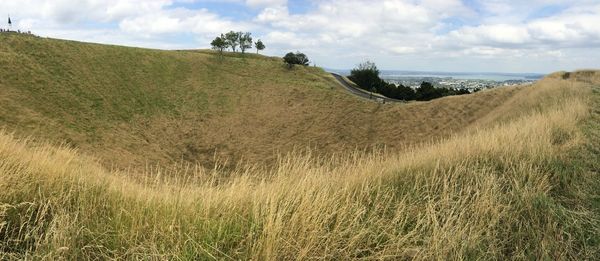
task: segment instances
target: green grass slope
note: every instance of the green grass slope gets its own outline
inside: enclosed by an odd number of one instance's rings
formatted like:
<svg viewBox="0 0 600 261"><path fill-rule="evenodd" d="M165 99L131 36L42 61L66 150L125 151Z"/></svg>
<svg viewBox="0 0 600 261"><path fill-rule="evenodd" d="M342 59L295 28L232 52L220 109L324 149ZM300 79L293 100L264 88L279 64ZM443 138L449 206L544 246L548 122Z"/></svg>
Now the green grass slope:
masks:
<svg viewBox="0 0 600 261"><path fill-rule="evenodd" d="M241 162L273 164L278 155L309 147L317 154L344 153L359 148L364 149L385 147L391 150L398 150L409 145L439 139L464 130L520 92L522 88L506 88L467 96L446 98L430 102L404 105L382 105L356 98L339 87L333 78L319 68L303 67L287 70L279 59L255 55L242 56L229 53L223 60L210 51L164 51L84 43L10 34L0 34L0 128L18 135L38 140L62 143L98 158L107 166L122 168L159 164L163 165L182 161L212 166L217 160L227 160L231 164Z"/></svg>
<svg viewBox="0 0 600 261"><path fill-rule="evenodd" d="M276 90L280 87L290 85L310 91L312 96L318 97L328 88L321 72L313 69L299 70L292 72L303 77L275 77L270 74L284 74L283 69L269 59L249 57L245 59L235 58L220 61L213 55L202 53L178 52L168 52L44 39L14 35L2 35L1 49L2 93L2 103L0 120L6 127L39 137L46 137L52 140L66 140L74 146L90 150L112 150L100 155L125 154L116 156L129 158L131 152L150 151L146 154L150 159L177 158L183 154L152 147L149 143L166 139L166 145L193 146L189 144L171 144L170 140L185 139L184 135L202 135L198 132L190 134L192 128L211 118L220 118L237 113L242 99L254 97L256 102L289 94L289 90Z"/></svg>

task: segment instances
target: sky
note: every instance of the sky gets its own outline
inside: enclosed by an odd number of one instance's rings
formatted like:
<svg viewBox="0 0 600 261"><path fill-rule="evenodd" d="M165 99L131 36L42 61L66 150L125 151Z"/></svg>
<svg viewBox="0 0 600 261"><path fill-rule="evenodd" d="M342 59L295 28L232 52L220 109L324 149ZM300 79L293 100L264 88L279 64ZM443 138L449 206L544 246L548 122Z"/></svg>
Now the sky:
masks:
<svg viewBox="0 0 600 261"><path fill-rule="evenodd" d="M592 68L600 68L600 0L283 0L11 0L0 0L0 12L11 17L14 29L29 31L40 36L110 44L163 49L186 49L209 48L211 40L222 33L232 30L251 32L255 40L261 39L267 47L265 55L281 56L290 51L302 51L318 66L336 69L349 69L366 60L374 61L380 69L392 70L467 72L497 72L548 73L553 71ZM1 26L7 28L6 21Z"/></svg>

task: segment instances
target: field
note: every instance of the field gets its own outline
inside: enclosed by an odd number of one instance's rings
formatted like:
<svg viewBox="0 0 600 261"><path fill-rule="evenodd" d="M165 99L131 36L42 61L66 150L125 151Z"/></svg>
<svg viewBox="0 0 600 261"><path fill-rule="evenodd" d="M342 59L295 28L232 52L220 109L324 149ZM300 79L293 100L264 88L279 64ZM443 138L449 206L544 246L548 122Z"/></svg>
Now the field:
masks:
<svg viewBox="0 0 600 261"><path fill-rule="evenodd" d="M270 57L227 57L220 61L207 52L164 52L46 40L2 38L0 71L15 67L65 73L62 77L50 76L44 84L33 75L25 78L21 73L1 80L1 119L6 129L0 135L0 259L246 259L265 260L314 259L343 260L347 259L420 260L443 259L597 259L600 255L600 180L598 176L600 148L600 72L556 73L531 86L501 89L422 103L388 106L369 103L346 94L325 74L317 68L296 69L291 76ZM215 135L201 141L240 146L222 152L248 156L248 164L238 159L233 166L208 168L186 162L176 168L150 167L144 169L111 167L122 156L124 166L139 164L145 158L167 163L175 158L169 154L187 128L198 128L188 133ZM185 90L161 90L155 80L136 84L123 80L111 87L110 81L149 69L158 61L208 64L188 69L192 72L178 78ZM87 65L95 61L94 56L42 64L35 59L35 46L18 50L6 41L64 49L63 54L81 47L79 54L96 53L136 55L137 59L98 59L99 69ZM239 62L273 67L262 77L219 72ZM255 80L242 95L222 87L210 89L199 69L214 66L214 84L231 81L230 88ZM121 76L97 75L102 70L117 73L132 67L113 63L144 60L138 57L148 57L148 64ZM194 115L195 102L175 102L200 97L190 93L193 89L212 98ZM131 92L143 85L145 98L136 100L124 95L124 83L131 83ZM97 106L83 102L87 96L107 98ZM19 64L9 53L37 61ZM66 73L75 70L89 70L86 78ZM294 147L312 142L319 144L294 152ZM68 62L79 63L67 69L51 69ZM152 137L146 146L136 142L143 137ZM267 155L273 159L267 164L257 163ZM290 153L275 154L273 147ZM46 95L36 94L44 85ZM164 83L169 84L169 74L165 72ZM222 104L214 99L222 92ZM53 88L75 88L55 92ZM157 94L145 93L155 87ZM367 146L375 150L355 150Z"/></svg>

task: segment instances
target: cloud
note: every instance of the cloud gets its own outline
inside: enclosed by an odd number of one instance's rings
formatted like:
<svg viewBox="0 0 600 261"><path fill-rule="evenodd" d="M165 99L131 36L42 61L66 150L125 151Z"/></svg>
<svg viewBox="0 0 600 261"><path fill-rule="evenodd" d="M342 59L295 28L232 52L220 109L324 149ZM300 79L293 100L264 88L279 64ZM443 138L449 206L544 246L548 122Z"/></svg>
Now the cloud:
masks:
<svg viewBox="0 0 600 261"><path fill-rule="evenodd" d="M261 38L267 46L266 54L279 55L289 51L301 50L322 65L332 67L350 67L368 58L377 61L383 68L416 69L454 68L489 63L490 58L498 60L496 69L518 67L517 61L533 64L532 70L550 70L551 64L561 63L583 67L597 67L600 54L600 4L595 0L475 0L471 1L451 0L310 0L290 2L282 0L35 0L0 1L0 10L10 11L16 26L23 30L30 30L41 35L87 41L172 49L207 47L210 39L222 32L232 30L253 32L255 39Z"/></svg>
<svg viewBox="0 0 600 261"><path fill-rule="evenodd" d="M61 24L77 23L84 21L91 21L108 22L117 21L124 18L162 10L175 2L171 0L146 0L142 1L134 0L87 0L83 1L65 0L22 0L20 1L2 1L0 4L0 9L5 10L10 10L12 14L21 17L36 18L42 20L47 20Z"/></svg>
<svg viewBox="0 0 600 261"><path fill-rule="evenodd" d="M439 0L425 0L421 1L401 0L367 1L363 0L331 0L317 2L314 9L300 14L292 14L286 6L264 8L253 21L264 28L270 28L276 32L268 35L267 42L276 42L275 47L281 53L298 49L319 61L326 61L333 57L344 57L344 59L336 59L336 62L347 64L342 66L331 63L324 65L334 67L348 67L353 66L365 59L373 59L379 61L386 60L391 61L386 65L412 55L429 52L433 52L433 42L437 40L436 32L444 19L458 15L473 16L472 12L458 0L443 1Z"/></svg>
<svg viewBox="0 0 600 261"><path fill-rule="evenodd" d="M600 28L594 25L600 24L600 11L596 12L592 13L585 13L569 12L556 16L537 19L518 24L485 24L473 27L471 26L464 27L449 33L449 41L453 41L468 45L526 49L580 48L591 47L599 47L600 39Z"/></svg>
<svg viewBox="0 0 600 261"><path fill-rule="evenodd" d="M248 29L248 25L233 22L205 9L196 10L176 9L171 10L163 10L159 12L145 14L143 15L125 19L120 22L119 28L127 32L149 35L158 34L188 33L203 34L217 34L231 30L241 30Z"/></svg>
<svg viewBox="0 0 600 261"><path fill-rule="evenodd" d="M407 54L411 54L416 52L416 49L412 47L396 46L398 47L391 47L390 49L393 53L398 54L402 54L400 55Z"/></svg>
<svg viewBox="0 0 600 261"><path fill-rule="evenodd" d="M278 6L283 6L287 5L287 0L246 0L245 3L250 6L253 7Z"/></svg>
<svg viewBox="0 0 600 261"><path fill-rule="evenodd" d="M451 32L450 35L455 41L461 42L467 45L478 45L497 46L501 47L506 46L520 46L531 41L531 36L527 28L504 24L496 24L492 25L482 25L474 27L467 27Z"/></svg>
<svg viewBox="0 0 600 261"><path fill-rule="evenodd" d="M257 16L255 20L262 23L274 23L288 19L289 19L289 13L287 7L283 6L278 6L276 7L270 7L263 9L261 13Z"/></svg>
<svg viewBox="0 0 600 261"><path fill-rule="evenodd" d="M87 0L83 1L67 0L25 0L21 1L0 1L0 10L10 10L17 29L30 30L37 34L75 40L132 45L159 48L185 48L199 47L197 43L191 42L174 43L164 35L189 34L195 34L194 39L208 39L215 34L231 30L251 30L251 24L232 21L206 9L188 9L174 6L179 3L191 3L195 0Z"/></svg>

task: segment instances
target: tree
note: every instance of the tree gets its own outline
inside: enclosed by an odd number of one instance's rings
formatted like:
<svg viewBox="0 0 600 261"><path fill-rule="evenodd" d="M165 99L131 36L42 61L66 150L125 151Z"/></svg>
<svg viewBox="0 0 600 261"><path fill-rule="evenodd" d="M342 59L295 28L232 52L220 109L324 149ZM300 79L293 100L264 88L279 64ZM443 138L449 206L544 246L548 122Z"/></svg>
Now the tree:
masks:
<svg viewBox="0 0 600 261"><path fill-rule="evenodd" d="M456 89L440 88L434 87L430 82L422 82L420 86L415 90L406 86L389 83L379 77L380 72L377 67L373 62L367 61L360 64L354 69L351 70L351 75L347 77L361 88L365 90L378 93L390 98L407 101L412 100L427 101L445 96L469 94L469 91L465 89Z"/></svg>
<svg viewBox="0 0 600 261"><path fill-rule="evenodd" d="M294 66L293 65L297 64L297 59L296 55L292 52L288 52L283 58L285 64L286 63L290 69Z"/></svg>
<svg viewBox="0 0 600 261"><path fill-rule="evenodd" d="M226 42L229 48L230 47L231 47L233 52L236 52L236 49L239 44L240 35L241 33L231 31L225 34L225 36Z"/></svg>
<svg viewBox="0 0 600 261"><path fill-rule="evenodd" d="M308 66L309 64L309 60L307 56L303 53L297 52L296 54L297 64L305 66Z"/></svg>
<svg viewBox="0 0 600 261"><path fill-rule="evenodd" d="M365 61L357 66L357 68L351 70L351 73L349 77L347 77L363 89L370 91L374 88L377 89L381 89L385 83L384 81L380 79L379 74L380 73L377 67L373 62L369 61Z"/></svg>
<svg viewBox="0 0 600 261"><path fill-rule="evenodd" d="M428 101L434 99L439 98L444 96L443 92L444 92L443 88L435 88L431 83L427 82L422 82L419 88L417 88L416 93L416 99L420 101Z"/></svg>
<svg viewBox="0 0 600 261"><path fill-rule="evenodd" d="M244 53L247 49L251 49L253 45L253 40L250 32L246 32L246 33L239 32L238 35L239 39L238 40L238 44L239 42L241 52Z"/></svg>
<svg viewBox="0 0 600 261"><path fill-rule="evenodd" d="M258 53L258 52L264 50L266 47L260 39L255 43L255 47L257 50L257 55Z"/></svg>
<svg viewBox="0 0 600 261"><path fill-rule="evenodd" d="M399 84L401 85L397 86L397 90L394 98L396 99L408 101L409 100L414 100L415 98L415 92L412 88Z"/></svg>
<svg viewBox="0 0 600 261"><path fill-rule="evenodd" d="M299 65L308 66L309 64L309 60L307 56L303 53L298 52L294 53L293 52L289 52L283 57L284 63L286 63L290 69L295 65Z"/></svg>
<svg viewBox="0 0 600 261"><path fill-rule="evenodd" d="M220 37L216 37L211 43L212 48L219 51L221 55L223 54L223 50L227 48L228 46L227 40L223 34L222 33Z"/></svg>
<svg viewBox="0 0 600 261"><path fill-rule="evenodd" d="M458 89L454 89L454 94L452 95L463 95L472 93L467 89L465 88L460 88Z"/></svg>

